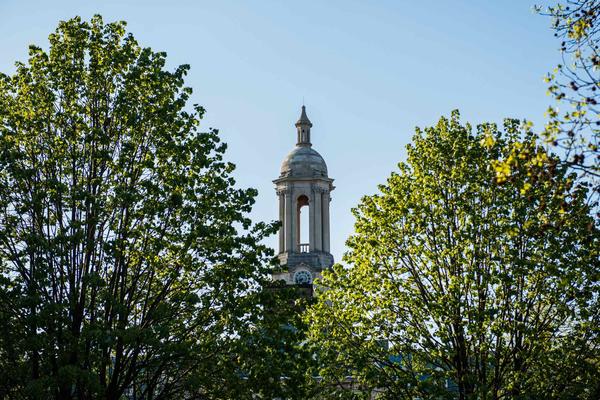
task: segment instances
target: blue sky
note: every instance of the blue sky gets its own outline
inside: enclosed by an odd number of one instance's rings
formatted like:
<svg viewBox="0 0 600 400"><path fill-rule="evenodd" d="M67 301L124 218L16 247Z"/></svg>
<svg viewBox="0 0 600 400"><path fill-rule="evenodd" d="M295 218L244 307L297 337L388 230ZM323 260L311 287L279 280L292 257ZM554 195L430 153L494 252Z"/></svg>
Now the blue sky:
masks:
<svg viewBox="0 0 600 400"><path fill-rule="evenodd" d="M544 110L553 102L545 93L544 74L559 62L558 45L549 28L549 20L532 12L533 0L489 1L258 1L52 0L0 0L0 72L13 73L15 60L26 60L29 43L46 47L48 34L54 30L58 21L78 15L88 19L97 12L107 21L124 20L141 45L168 53L169 68L186 62L192 67L186 83L195 90L191 102L204 105L208 112L203 126L219 128L223 138L229 145L228 158L237 165L236 177L240 186L258 188L259 196L252 216L256 220L271 220L277 218L277 203L272 181L278 176L281 161L295 144L295 123L304 97L309 118L313 121L312 138L314 148L324 156L336 187L331 205L332 253L340 261L346 238L351 234L354 221L350 211L365 194L373 194L405 156L405 147L417 126L429 126L454 109L460 109L463 120L475 123L487 121L501 122L504 117L528 118L540 126L544 120ZM276 237L268 242L275 247Z"/></svg>

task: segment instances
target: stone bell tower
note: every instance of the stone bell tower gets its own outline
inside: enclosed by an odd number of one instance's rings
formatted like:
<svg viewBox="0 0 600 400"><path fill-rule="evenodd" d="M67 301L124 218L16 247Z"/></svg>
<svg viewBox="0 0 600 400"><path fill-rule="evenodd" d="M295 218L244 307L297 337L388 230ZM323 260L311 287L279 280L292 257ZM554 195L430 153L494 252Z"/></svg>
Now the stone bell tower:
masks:
<svg viewBox="0 0 600 400"><path fill-rule="evenodd" d="M330 219L329 215L330 193L334 188L332 179L328 177L326 163L319 153L312 148L311 137L312 124L306 114L305 106L302 106L301 116L295 125L297 129L297 142L295 147L283 161L279 178L274 181L279 201L279 219L282 223L279 233L279 258L281 270L273 275L273 280L283 280L290 284L311 284L323 269L330 268L333 264L333 257L330 253ZM303 243L300 238L308 236L308 241ZM305 221L306 226L302 226L301 221Z"/></svg>

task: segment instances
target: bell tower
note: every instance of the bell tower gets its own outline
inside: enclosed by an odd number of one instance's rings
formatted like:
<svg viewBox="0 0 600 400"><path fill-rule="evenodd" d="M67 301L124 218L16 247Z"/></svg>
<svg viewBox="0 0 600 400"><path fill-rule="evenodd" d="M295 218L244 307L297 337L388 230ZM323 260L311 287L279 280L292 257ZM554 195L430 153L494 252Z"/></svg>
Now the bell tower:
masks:
<svg viewBox="0 0 600 400"><path fill-rule="evenodd" d="M279 261L282 269L273 275L273 280L284 280L288 284L311 284L323 269L330 268L333 264L333 257L330 252L330 220L329 207L331 198L330 193L334 188L332 179L328 177L326 163L319 153L312 148L311 137L312 124L307 116L304 104L299 119L295 124L297 131L297 142L295 147L283 161L279 178L274 181L279 202L279 219L282 225L279 231Z"/></svg>

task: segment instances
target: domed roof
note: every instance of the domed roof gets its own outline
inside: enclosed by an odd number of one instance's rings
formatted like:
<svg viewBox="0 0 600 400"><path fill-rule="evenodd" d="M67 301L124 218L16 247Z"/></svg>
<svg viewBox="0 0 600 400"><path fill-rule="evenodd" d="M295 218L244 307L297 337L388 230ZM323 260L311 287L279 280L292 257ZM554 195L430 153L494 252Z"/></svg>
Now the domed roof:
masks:
<svg viewBox="0 0 600 400"><path fill-rule="evenodd" d="M296 146L286 157L283 161L281 168L281 177L299 177L304 178L323 177L327 177L327 167L324 160L320 154L309 146Z"/></svg>

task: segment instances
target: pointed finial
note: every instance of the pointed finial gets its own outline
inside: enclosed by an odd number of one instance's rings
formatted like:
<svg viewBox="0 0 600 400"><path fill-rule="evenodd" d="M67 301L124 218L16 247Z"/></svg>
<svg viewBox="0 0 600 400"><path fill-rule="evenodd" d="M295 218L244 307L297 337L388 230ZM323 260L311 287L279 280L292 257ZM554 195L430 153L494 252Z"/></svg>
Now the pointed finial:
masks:
<svg viewBox="0 0 600 400"><path fill-rule="evenodd" d="M297 127L301 125L307 125L311 127L312 127L312 123L311 122L308 118L306 112L306 108L303 104L300 118L299 119L295 124Z"/></svg>

